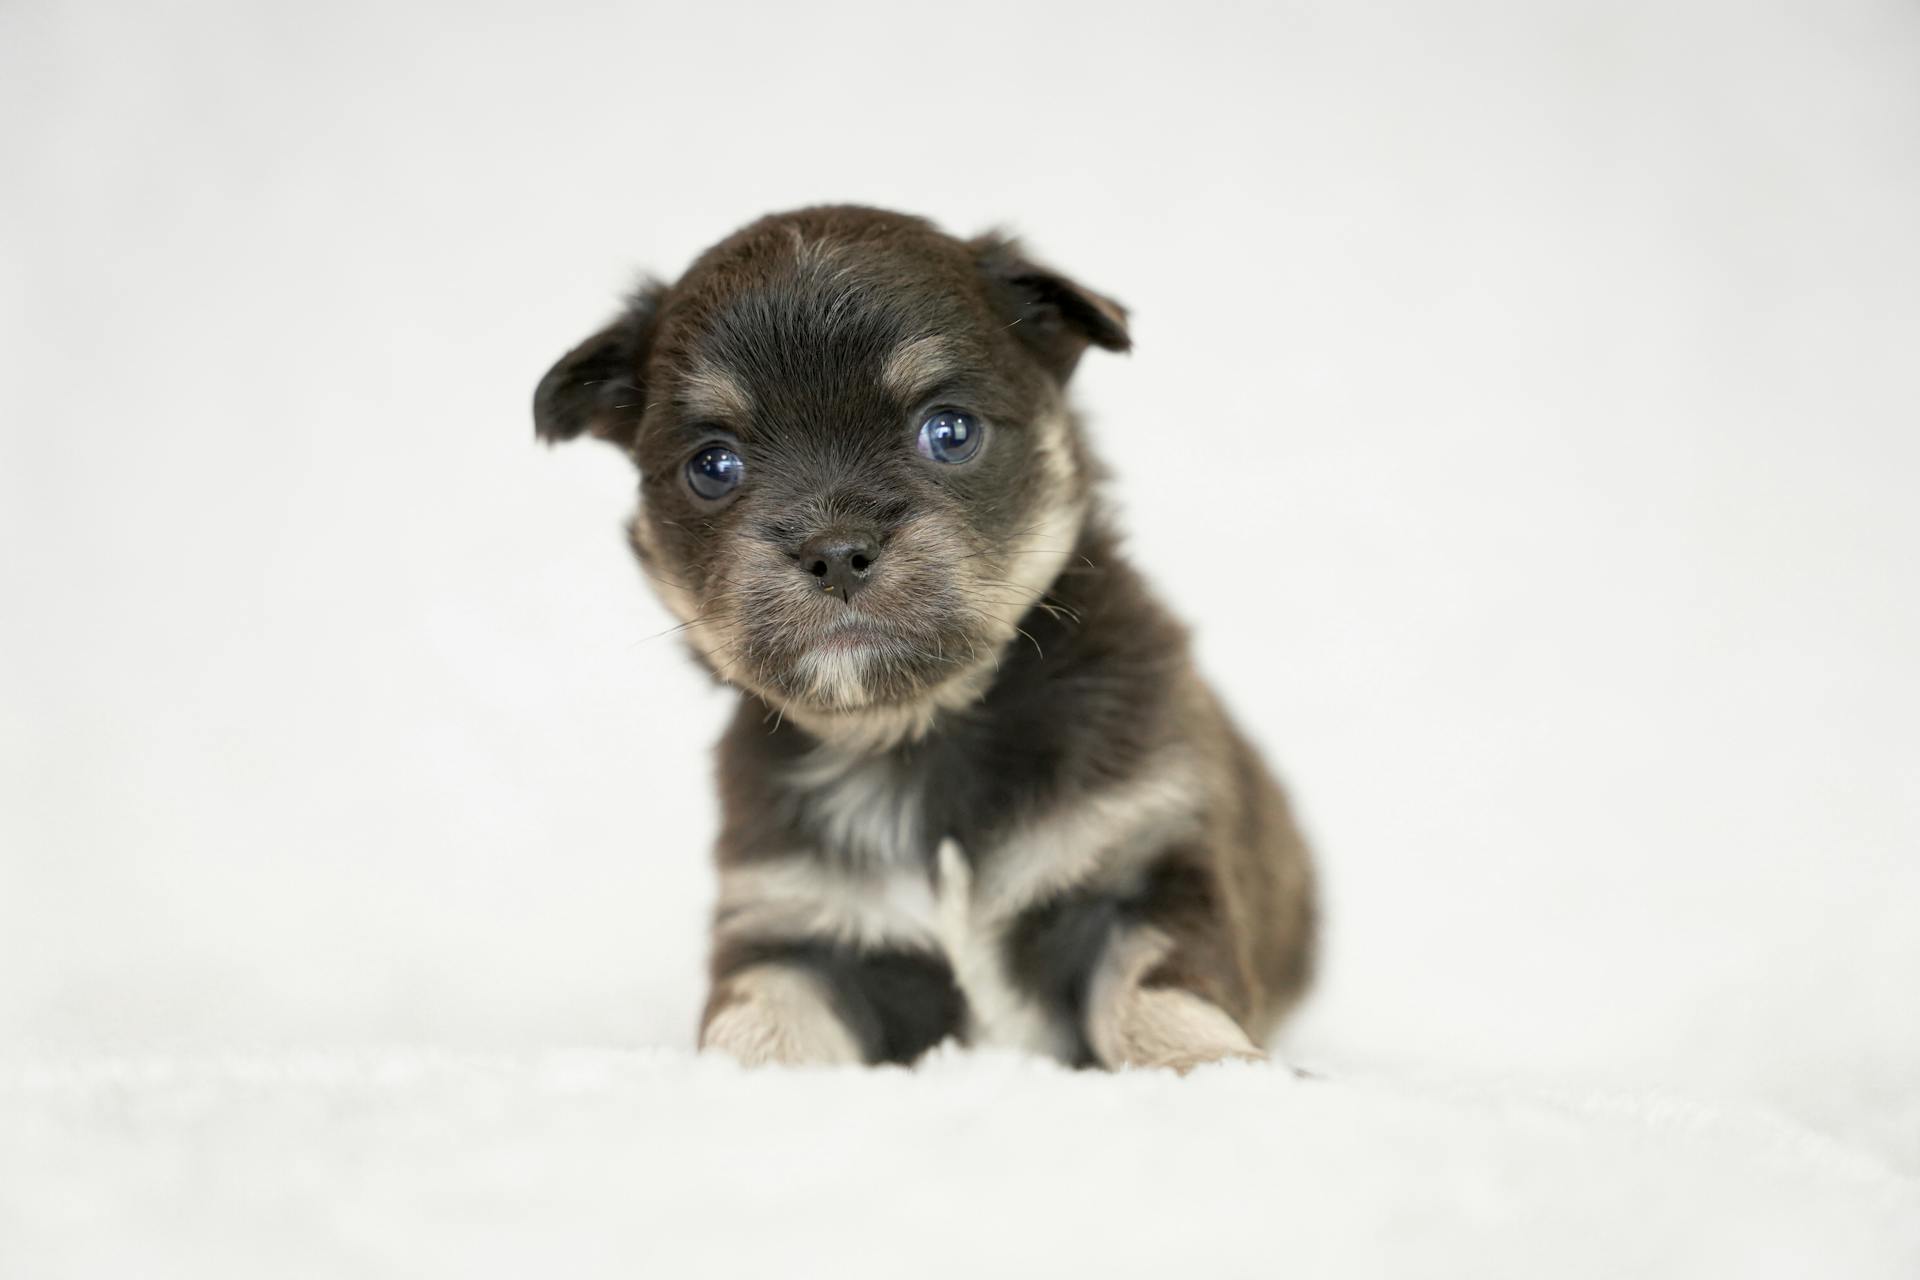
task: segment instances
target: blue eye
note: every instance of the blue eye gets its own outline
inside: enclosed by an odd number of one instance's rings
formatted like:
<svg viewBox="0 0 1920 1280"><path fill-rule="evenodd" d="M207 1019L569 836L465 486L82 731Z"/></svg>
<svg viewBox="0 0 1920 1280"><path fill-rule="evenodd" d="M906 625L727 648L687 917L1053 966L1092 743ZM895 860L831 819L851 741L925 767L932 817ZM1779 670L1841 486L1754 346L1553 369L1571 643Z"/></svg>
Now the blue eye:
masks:
<svg viewBox="0 0 1920 1280"><path fill-rule="evenodd" d="M917 442L918 451L924 456L942 463L958 463L966 461L977 452L984 437L984 425L972 415L956 410L940 410L930 415L921 425Z"/></svg>
<svg viewBox="0 0 1920 1280"><path fill-rule="evenodd" d="M687 463L686 472L689 485L699 497L711 501L723 498L733 491L741 483L744 473L744 462L736 452L723 446L711 445L696 453Z"/></svg>

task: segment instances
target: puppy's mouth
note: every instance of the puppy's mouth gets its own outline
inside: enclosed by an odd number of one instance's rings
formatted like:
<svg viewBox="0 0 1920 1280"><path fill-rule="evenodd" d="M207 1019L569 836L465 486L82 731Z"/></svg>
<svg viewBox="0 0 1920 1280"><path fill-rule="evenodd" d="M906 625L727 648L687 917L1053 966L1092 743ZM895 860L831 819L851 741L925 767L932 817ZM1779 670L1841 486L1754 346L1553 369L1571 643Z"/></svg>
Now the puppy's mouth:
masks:
<svg viewBox="0 0 1920 1280"><path fill-rule="evenodd" d="M783 548L758 537L735 544L723 570L712 575L713 594L704 603L703 655L721 678L785 706L827 713L920 704L995 661L1000 617L1021 610L1027 590L1015 582L976 582L980 549L964 533L928 520L898 529L879 562L851 594L824 591Z"/></svg>
<svg viewBox="0 0 1920 1280"><path fill-rule="evenodd" d="M812 640L809 647L815 651L845 652L866 649L888 649L900 647L904 642L896 630L871 617L851 615L836 620L824 628Z"/></svg>
<svg viewBox="0 0 1920 1280"><path fill-rule="evenodd" d="M750 647L765 658L752 669L758 680L785 701L821 711L842 711L917 702L957 671L963 657L975 651L978 643L950 617L892 616L856 605L839 605L833 617L788 620L788 626L761 635Z"/></svg>

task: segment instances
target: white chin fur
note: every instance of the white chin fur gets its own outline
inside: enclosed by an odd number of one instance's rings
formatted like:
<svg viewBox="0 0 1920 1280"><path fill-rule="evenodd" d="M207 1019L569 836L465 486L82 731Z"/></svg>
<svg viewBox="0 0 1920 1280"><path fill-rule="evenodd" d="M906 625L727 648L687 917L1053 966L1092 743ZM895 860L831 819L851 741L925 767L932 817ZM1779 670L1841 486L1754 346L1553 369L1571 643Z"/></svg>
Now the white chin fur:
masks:
<svg viewBox="0 0 1920 1280"><path fill-rule="evenodd" d="M860 648L812 649L804 654L797 665L800 678L809 689L812 701L834 708L863 709L868 699L865 674L874 655Z"/></svg>

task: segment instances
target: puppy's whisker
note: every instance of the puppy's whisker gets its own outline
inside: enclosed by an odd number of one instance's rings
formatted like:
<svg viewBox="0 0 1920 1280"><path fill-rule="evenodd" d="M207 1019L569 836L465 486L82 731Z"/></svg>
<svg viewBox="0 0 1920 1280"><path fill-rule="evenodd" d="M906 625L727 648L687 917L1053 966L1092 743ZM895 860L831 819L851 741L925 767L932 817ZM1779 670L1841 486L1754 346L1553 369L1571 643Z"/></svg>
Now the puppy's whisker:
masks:
<svg viewBox="0 0 1920 1280"><path fill-rule="evenodd" d="M698 615L693 618L663 630L644 637L634 642L635 647L656 640L688 631L708 619L703 615Z"/></svg>
<svg viewBox="0 0 1920 1280"><path fill-rule="evenodd" d="M1011 626L1014 632L1026 638L1033 646L1038 656L1044 659L1045 655L1044 650L1039 643L1032 635L1016 623L1007 619L995 618L1004 625Z"/></svg>
<svg viewBox="0 0 1920 1280"><path fill-rule="evenodd" d="M690 584L682 583L655 573L643 567L642 571L644 575L655 581L682 591L692 592L697 589Z"/></svg>
<svg viewBox="0 0 1920 1280"><path fill-rule="evenodd" d="M1058 555L1066 553L1070 549L1066 548L1037 547L1039 548L1008 549L991 552L975 553L979 555L988 555L996 559L1022 555Z"/></svg>
<svg viewBox="0 0 1920 1280"><path fill-rule="evenodd" d="M1020 593L1010 597L986 594L992 589L999 588L1019 592L1018 583L981 583L981 589L971 594L976 599L993 604L1042 610L1058 620L1076 625L1082 621L1078 612L1048 596L1030 598Z"/></svg>
<svg viewBox="0 0 1920 1280"><path fill-rule="evenodd" d="M774 721L773 727L769 732L769 737L777 734L784 723L784 703L771 703L767 713L762 720L763 725L770 719Z"/></svg>
<svg viewBox="0 0 1920 1280"><path fill-rule="evenodd" d="M1071 548L1037 548L1021 551L1012 551L1002 548L987 547L957 558L957 562L983 557L999 557L1015 554L1058 554L1067 552ZM1006 542L1014 542L1045 526L1046 522L1041 521L1007 535Z"/></svg>

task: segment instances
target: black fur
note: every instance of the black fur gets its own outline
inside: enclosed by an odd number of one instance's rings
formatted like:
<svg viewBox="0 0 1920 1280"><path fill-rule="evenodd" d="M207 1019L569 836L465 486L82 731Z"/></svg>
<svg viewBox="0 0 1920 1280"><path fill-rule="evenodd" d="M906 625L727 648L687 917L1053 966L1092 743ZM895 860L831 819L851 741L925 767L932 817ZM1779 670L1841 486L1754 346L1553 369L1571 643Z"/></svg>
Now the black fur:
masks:
<svg viewBox="0 0 1920 1280"><path fill-rule="evenodd" d="M1093 975L1117 927L1126 919L1135 900L1097 893L1063 895L1025 913L1014 924L1007 942L1007 958L1011 979L1053 1012L1074 1032L1074 1065L1090 1065L1096 1060L1085 1033L1088 989Z"/></svg>
<svg viewBox="0 0 1920 1280"><path fill-rule="evenodd" d="M917 952L856 950L844 945L797 942L767 942L720 949L712 961L717 983L754 965L774 963L790 965L814 974L827 986L836 1014L855 1037L867 1062L908 1063L960 1030L965 1004L948 965L940 958Z"/></svg>
<svg viewBox="0 0 1920 1280"><path fill-rule="evenodd" d="M633 444L631 428L640 418L634 411L644 391L635 371L642 366L650 349L659 303L666 290L657 282L648 282L635 293L622 313L613 322L569 352L542 379L535 391L534 410L537 437L550 444L567 441L589 432L627 449Z"/></svg>

